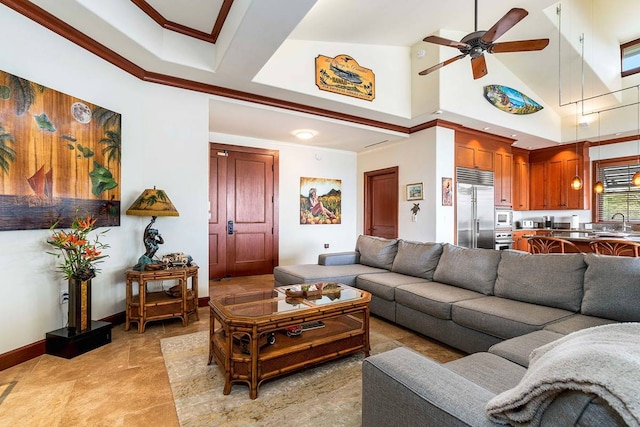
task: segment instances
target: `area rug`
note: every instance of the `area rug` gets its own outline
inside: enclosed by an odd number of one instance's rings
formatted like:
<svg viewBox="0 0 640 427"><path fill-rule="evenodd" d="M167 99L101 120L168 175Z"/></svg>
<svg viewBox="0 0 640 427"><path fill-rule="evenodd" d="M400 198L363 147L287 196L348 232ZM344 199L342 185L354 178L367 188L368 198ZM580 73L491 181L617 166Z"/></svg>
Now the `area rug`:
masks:
<svg viewBox="0 0 640 427"><path fill-rule="evenodd" d="M349 356L289 375L265 382L259 387L257 400L250 400L248 387L244 384L234 384L229 395L223 395L224 376L216 364L207 365L208 357L208 331L204 331L185 335L162 339L161 346L181 427L220 426L328 426L361 426L361 365L364 357L362 353ZM372 355L403 345L371 331Z"/></svg>

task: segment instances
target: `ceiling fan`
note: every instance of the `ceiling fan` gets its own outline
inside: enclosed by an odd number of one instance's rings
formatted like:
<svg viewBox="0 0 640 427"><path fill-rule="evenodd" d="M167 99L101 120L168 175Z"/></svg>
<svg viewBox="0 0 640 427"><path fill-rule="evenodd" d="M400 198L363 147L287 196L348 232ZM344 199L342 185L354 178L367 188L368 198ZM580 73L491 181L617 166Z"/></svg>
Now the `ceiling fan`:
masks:
<svg viewBox="0 0 640 427"><path fill-rule="evenodd" d="M477 26L477 0L475 0L475 31L462 38L460 42L436 36L427 36L423 41L440 45L457 48L461 54L421 71L418 75L426 75L445 66L469 55L471 59L472 70L474 79L481 78L487 74L487 68L484 53L500 53L543 50L548 44L550 39L536 39L506 42L494 43L497 39L528 15L527 11L521 8L513 8L508 12L487 31L478 31Z"/></svg>

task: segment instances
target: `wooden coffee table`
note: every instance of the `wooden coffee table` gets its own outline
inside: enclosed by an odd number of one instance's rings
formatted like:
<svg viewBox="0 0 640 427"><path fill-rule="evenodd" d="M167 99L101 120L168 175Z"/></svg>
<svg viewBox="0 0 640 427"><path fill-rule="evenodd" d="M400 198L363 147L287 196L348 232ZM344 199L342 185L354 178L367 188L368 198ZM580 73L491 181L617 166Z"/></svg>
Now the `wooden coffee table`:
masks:
<svg viewBox="0 0 640 427"><path fill-rule="evenodd" d="M211 312L210 323L209 365L214 359L225 374L224 395L229 394L233 383L248 383L251 400L257 397L259 385L264 381L290 372L317 365L326 361L362 351L369 357L369 304L371 297L368 292L340 284L338 289L325 290L323 294L304 297L288 297L285 292L288 286L267 291L244 293L224 296L213 300L209 303ZM318 321L323 325L314 329L305 329L309 325L318 327Z"/></svg>

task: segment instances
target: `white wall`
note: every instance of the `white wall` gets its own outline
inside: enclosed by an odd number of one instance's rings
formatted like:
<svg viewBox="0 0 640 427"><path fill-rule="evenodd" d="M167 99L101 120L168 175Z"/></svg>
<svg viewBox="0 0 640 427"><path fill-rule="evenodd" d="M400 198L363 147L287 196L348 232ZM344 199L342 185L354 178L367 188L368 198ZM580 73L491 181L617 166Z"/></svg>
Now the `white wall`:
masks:
<svg viewBox="0 0 640 427"><path fill-rule="evenodd" d="M358 193L358 213L357 228L358 234L364 234L364 185L363 176L365 172L391 167L398 166L399 172L398 237L408 240L421 241L438 241L453 242L453 207L441 207L441 177L454 177L454 141L452 129L430 128L423 131L413 134L405 141L382 146L359 154L357 167ZM422 182L424 186L424 201L406 201L406 184ZM414 203L420 203L420 209L415 223L411 219L411 209Z"/></svg>
<svg viewBox="0 0 640 427"><path fill-rule="evenodd" d="M355 175L356 153L306 147L276 142L221 135L208 135L209 95L143 82L2 6L0 17L0 36L21 43L7 43L0 58L0 69L122 114L121 226L111 228L104 240L111 246L97 278L93 280L92 317L97 320L125 310L125 270L135 263L144 250L141 233L151 218L125 216L124 212L142 191L155 185L165 190L180 213L179 217L158 217L156 225L166 240L160 252L184 251L191 254L200 267L199 296L208 296L208 165L210 141L280 150L280 264L315 263L319 252L353 250L355 242L356 202ZM0 231L0 264L2 268L0 291L5 297L0 304L0 354L44 339L46 332L63 327L66 321L66 306L59 306L59 293L67 284L55 274L55 258L47 254L49 230ZM299 225L299 180L301 176L342 179L342 225Z"/></svg>
<svg viewBox="0 0 640 427"><path fill-rule="evenodd" d="M142 230L151 218L129 217L123 213L142 191L155 185L165 190L180 213L178 218L158 218L157 225L166 240L163 251L183 250L190 253L201 266L201 276L207 277L207 265L208 111L207 95L142 82L2 6L0 17L0 38L17 42L7 42L0 57L0 69L122 114L122 126L121 227L112 227L103 240L111 246L100 273L93 281L93 318L97 319L123 312L125 296L124 272L143 253ZM55 273L55 258L47 254L49 230L0 231L0 264L2 268L0 291L4 296L0 305L0 354L42 340L47 332L64 326L66 308L59 305L60 290L67 287L65 281ZM200 295L208 295L207 280L201 280Z"/></svg>

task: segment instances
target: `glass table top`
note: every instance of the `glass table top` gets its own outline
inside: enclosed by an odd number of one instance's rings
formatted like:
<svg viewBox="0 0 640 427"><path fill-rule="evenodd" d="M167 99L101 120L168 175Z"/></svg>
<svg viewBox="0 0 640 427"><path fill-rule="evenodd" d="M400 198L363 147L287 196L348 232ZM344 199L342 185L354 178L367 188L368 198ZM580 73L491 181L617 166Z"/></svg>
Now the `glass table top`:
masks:
<svg viewBox="0 0 640 427"><path fill-rule="evenodd" d="M340 284L332 283L325 288L326 283L318 284L290 285L266 291L252 292L229 295L220 298L214 301L226 311L235 316L257 317L288 312L296 311L335 304L351 300L356 300L363 297L363 292L355 288Z"/></svg>

